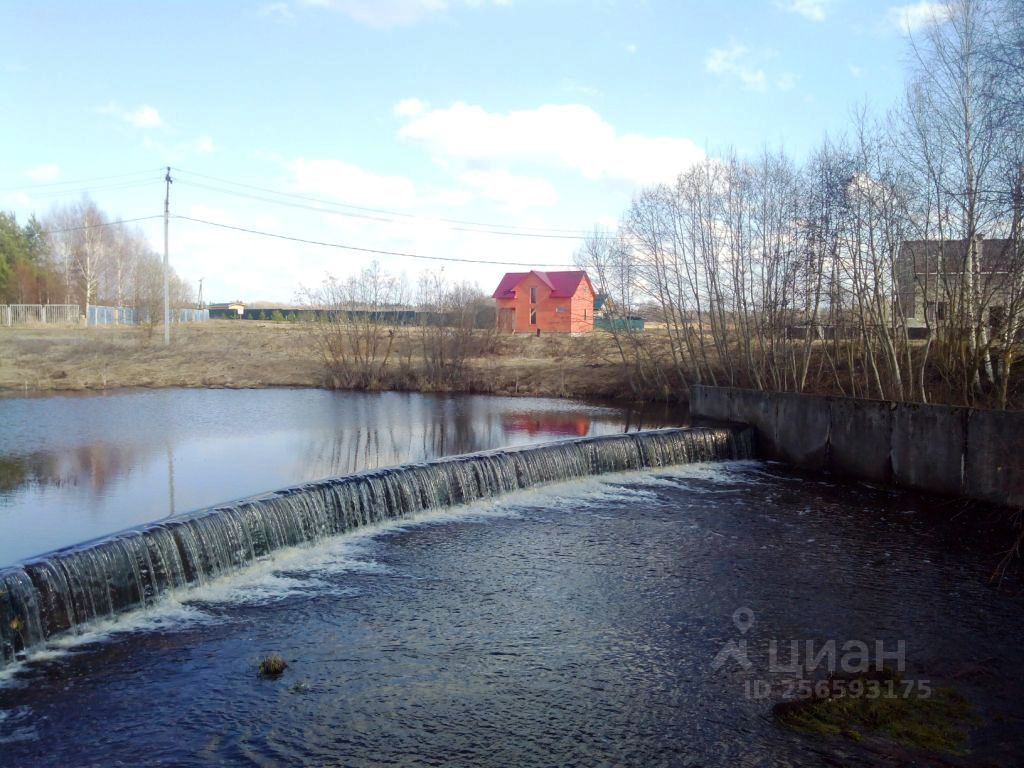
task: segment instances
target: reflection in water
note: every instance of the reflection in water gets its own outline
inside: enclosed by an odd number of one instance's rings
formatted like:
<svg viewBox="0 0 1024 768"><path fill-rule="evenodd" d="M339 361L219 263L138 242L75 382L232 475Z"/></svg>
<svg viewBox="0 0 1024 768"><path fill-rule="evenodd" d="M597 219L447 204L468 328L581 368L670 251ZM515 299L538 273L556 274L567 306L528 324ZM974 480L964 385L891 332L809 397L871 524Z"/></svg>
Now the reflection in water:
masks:
<svg viewBox="0 0 1024 768"><path fill-rule="evenodd" d="M166 516L305 481L372 468L511 445L683 423L676 413L645 413L560 400L477 396L438 396L407 393L341 393L296 389L292 390L169 390L96 396L0 400L0 566L59 547L67 546Z"/></svg>
<svg viewBox="0 0 1024 768"><path fill-rule="evenodd" d="M0 492L9 491L27 483L29 470L28 463L25 457L17 456L6 456L0 455Z"/></svg>
<svg viewBox="0 0 1024 768"><path fill-rule="evenodd" d="M172 445L168 442L166 445L168 468L168 492L169 500L168 517L173 516L176 512L174 497L174 462Z"/></svg>
<svg viewBox="0 0 1024 768"><path fill-rule="evenodd" d="M105 442L98 442L59 452L39 451L26 455L0 455L0 493L12 492L29 485L90 489L101 495L111 483L128 474L140 458L145 458L146 446L120 446Z"/></svg>
<svg viewBox="0 0 1024 768"><path fill-rule="evenodd" d="M589 434L591 423L590 417L584 414L563 416L559 414L532 413L508 415L502 416L502 424L506 432L516 434L524 433L531 436L542 435L557 435L569 437L581 437Z"/></svg>

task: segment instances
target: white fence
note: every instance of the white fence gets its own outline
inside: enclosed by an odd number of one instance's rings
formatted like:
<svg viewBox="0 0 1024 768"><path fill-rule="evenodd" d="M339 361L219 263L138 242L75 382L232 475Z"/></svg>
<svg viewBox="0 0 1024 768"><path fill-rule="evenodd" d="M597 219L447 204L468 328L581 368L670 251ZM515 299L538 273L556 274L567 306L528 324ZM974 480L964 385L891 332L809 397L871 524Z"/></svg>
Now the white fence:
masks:
<svg viewBox="0 0 1024 768"><path fill-rule="evenodd" d="M122 307L110 307L90 305L87 312L87 325L92 326L127 325L146 324L150 322L150 315L148 310ZM209 320L209 309L178 308L170 310L171 323L196 322L201 322ZM162 321L162 312L158 312L157 322Z"/></svg>
<svg viewBox="0 0 1024 768"><path fill-rule="evenodd" d="M74 304L14 304L0 306L0 327L31 324L50 325L79 325L81 318L79 306ZM87 309L86 320L88 326L127 325L135 325L149 321L148 312L126 307L110 307L90 305ZM209 320L209 310L203 309L180 308L171 310L171 320L176 323L191 322L199 322Z"/></svg>
<svg viewBox="0 0 1024 768"><path fill-rule="evenodd" d="M109 325L133 325L137 323L137 311L133 308L123 308L89 305L86 314L88 326Z"/></svg>
<svg viewBox="0 0 1024 768"><path fill-rule="evenodd" d="M65 304L14 304L10 305L0 305L0 326L7 326L27 324L77 324L79 320L79 309L77 305Z"/></svg>
<svg viewBox="0 0 1024 768"><path fill-rule="evenodd" d="M175 310L171 310L172 316L172 322L203 322L209 320L209 309L204 309L183 308Z"/></svg>
<svg viewBox="0 0 1024 768"><path fill-rule="evenodd" d="M48 324L78 324L80 316L78 305L68 305L70 304L58 305L44 305L44 322Z"/></svg>

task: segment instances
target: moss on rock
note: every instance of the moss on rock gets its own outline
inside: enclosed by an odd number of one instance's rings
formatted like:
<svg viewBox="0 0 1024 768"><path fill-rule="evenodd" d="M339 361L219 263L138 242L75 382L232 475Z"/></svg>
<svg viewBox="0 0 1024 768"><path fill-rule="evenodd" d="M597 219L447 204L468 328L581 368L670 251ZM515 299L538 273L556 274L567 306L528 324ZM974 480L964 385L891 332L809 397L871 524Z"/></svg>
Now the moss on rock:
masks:
<svg viewBox="0 0 1024 768"><path fill-rule="evenodd" d="M956 690L946 687L933 688L907 684L894 673L885 670L858 675L830 677L827 694L776 704L772 712L780 723L798 732L809 735L842 736L858 741L867 736L886 737L902 745L934 752L962 754L966 748L968 727L974 718L970 704Z"/></svg>
<svg viewBox="0 0 1024 768"><path fill-rule="evenodd" d="M284 672L288 665L286 661L279 654L273 654L264 658L259 665L258 670L260 677L278 677Z"/></svg>

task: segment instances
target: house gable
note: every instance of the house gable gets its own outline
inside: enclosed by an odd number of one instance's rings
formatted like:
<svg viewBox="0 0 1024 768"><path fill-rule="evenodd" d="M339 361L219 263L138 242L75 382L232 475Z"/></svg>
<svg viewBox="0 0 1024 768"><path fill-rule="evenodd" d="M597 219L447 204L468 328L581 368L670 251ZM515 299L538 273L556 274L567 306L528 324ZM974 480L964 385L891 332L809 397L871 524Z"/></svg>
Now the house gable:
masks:
<svg viewBox="0 0 1024 768"><path fill-rule="evenodd" d="M498 306L498 326L504 329L522 332L558 332L581 333L593 330L593 301L595 292L587 274L582 271L548 271L534 270L526 273L506 273L493 294Z"/></svg>

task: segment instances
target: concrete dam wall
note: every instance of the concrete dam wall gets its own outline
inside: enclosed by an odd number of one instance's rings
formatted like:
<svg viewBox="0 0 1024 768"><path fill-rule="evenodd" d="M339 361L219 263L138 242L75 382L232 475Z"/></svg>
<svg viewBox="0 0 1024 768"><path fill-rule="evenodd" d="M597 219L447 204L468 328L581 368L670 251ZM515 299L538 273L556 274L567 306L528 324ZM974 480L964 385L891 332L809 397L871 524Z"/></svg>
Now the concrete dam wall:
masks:
<svg viewBox="0 0 1024 768"><path fill-rule="evenodd" d="M79 633L93 621L149 606L169 592L188 589L249 566L282 548L302 545L370 525L552 483L608 473L654 469L693 462L751 458L752 430L721 428L674 428L568 440L524 447L495 450L364 472L305 484L152 523L85 544L60 550L0 571L0 669L24 657L31 650L64 633Z"/></svg>
<svg viewBox="0 0 1024 768"><path fill-rule="evenodd" d="M698 385L691 388L690 414L695 418L744 423L756 428L758 457L787 462L802 468L831 471L839 475L948 495L970 498L1015 507L1024 507L1024 412L983 410L959 407L772 392Z"/></svg>

